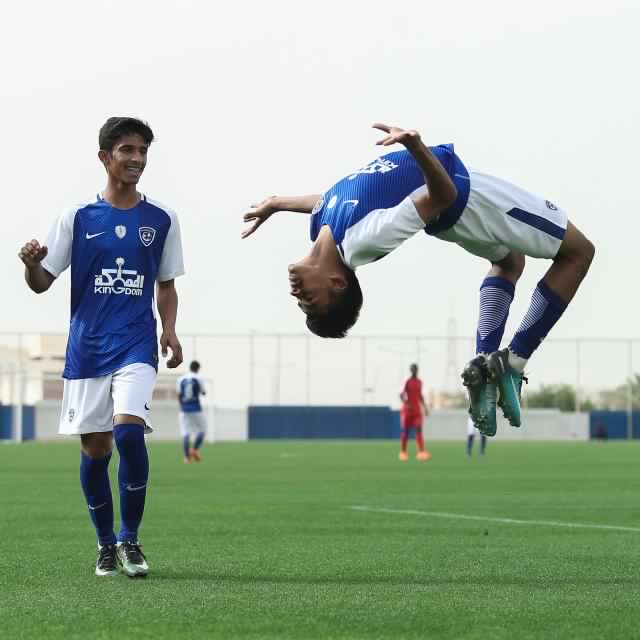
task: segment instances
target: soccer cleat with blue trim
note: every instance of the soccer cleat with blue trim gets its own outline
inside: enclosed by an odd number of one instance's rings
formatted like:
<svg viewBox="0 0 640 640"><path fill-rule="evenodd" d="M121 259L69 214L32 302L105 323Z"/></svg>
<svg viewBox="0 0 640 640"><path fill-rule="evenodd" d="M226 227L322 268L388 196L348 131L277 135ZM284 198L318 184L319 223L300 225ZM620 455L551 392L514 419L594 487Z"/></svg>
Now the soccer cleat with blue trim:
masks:
<svg viewBox="0 0 640 640"><path fill-rule="evenodd" d="M500 396L498 403L502 410L505 417L513 427L521 427L521 405L520 407L522 382L525 380L524 374L517 371L510 366L508 360L509 352L507 348L490 354L487 360L488 372L489 380L497 385Z"/></svg>

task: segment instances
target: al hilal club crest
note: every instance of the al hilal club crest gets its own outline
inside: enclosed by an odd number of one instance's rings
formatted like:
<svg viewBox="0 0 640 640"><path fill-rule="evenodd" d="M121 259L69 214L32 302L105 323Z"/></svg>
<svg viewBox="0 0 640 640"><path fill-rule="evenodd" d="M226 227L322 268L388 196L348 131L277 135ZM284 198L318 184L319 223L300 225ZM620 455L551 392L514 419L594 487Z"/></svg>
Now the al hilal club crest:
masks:
<svg viewBox="0 0 640 640"><path fill-rule="evenodd" d="M117 225L114 230L116 235L119 239L123 239L125 236L127 232L127 230L126 226L122 225Z"/></svg>
<svg viewBox="0 0 640 640"><path fill-rule="evenodd" d="M154 228L148 227L139 227L139 235L140 239L144 246L148 246L155 240L156 231Z"/></svg>

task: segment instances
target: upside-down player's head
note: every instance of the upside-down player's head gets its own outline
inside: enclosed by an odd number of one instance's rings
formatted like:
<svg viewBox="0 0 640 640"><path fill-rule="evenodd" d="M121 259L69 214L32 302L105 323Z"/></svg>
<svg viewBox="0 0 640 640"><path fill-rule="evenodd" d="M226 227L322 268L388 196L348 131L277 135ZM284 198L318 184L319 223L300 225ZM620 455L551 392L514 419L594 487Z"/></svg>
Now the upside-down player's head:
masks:
<svg viewBox="0 0 640 640"><path fill-rule="evenodd" d="M348 330L356 323L363 301L362 292L355 272L344 265L329 269L317 264L309 263L306 259L289 266L289 278L291 294L298 299L298 307L307 315L306 324L309 330L320 337L337 338L346 337Z"/></svg>
<svg viewBox="0 0 640 640"><path fill-rule="evenodd" d="M101 128L99 134L99 149L98 157L111 177L126 184L137 184L146 166L148 149L154 138L154 134L147 123L136 118L128 117L110 117Z"/></svg>

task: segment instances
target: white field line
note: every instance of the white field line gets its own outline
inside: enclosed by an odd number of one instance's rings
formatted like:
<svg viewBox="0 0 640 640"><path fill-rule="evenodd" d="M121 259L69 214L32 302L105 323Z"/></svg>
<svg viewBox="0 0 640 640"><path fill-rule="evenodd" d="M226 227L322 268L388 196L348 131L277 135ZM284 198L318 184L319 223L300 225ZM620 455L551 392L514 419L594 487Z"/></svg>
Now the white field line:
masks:
<svg viewBox="0 0 640 640"><path fill-rule="evenodd" d="M353 511L375 513L383 513L452 519L491 522L507 524L559 527L564 528L618 531L640 533L640 528L612 525L565 522L560 521L528 520L471 515L432 511L425 511L406 509L380 508L355 505L348 508Z"/></svg>

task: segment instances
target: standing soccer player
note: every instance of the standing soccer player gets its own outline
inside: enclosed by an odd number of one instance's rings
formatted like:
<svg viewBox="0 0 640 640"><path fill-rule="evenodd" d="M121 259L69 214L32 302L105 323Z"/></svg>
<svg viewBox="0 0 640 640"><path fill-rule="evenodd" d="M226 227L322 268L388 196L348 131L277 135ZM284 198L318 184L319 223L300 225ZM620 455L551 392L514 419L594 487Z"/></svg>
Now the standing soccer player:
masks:
<svg viewBox="0 0 640 640"><path fill-rule="evenodd" d="M53 227L44 246L34 239L24 245L19 252L28 286L36 293L45 292L65 269L71 267L71 317L64 371L64 392L59 434L81 436L80 480L92 521L96 529L99 549L95 572L97 576L115 575L120 567L130 577L145 576L149 569L137 535L143 517L149 469L144 433L151 430L148 415L157 374L158 344L154 306L155 295L162 324L160 343L163 357L172 352L166 366L176 368L182 361L182 349L175 330L178 302L174 279L184 273L180 231L175 213L137 191L137 184L146 166L148 149L154 137L150 126L136 118L109 118L99 132L99 158L107 172L107 186L101 194L64 212ZM119 454L118 479L120 497L121 527L117 539L114 530L114 515L108 469L114 441Z"/></svg>
<svg viewBox="0 0 640 640"><path fill-rule="evenodd" d="M343 338L357 320L363 299L355 269L385 256L420 231L454 244L490 262L492 266L481 287L477 357L464 369L464 382L469 391L473 421L484 434L496 434L496 406L498 402L512 425L520 426L520 393L527 361L565 311L589 269L595 250L593 244L569 221L566 213L547 200L491 175L468 169L450 144L427 147L416 130L407 130L378 123L373 126L385 133L378 145L402 144L406 149L383 155L331 186L324 194L268 198L243 216L251 224L241 235L247 238L277 211L310 212L311 250L302 260L288 266L290 292L306 317L307 328L320 337ZM530 307L507 349L499 349L516 283L524 268L525 256L552 260L552 264L534 291ZM426 276L438 278L444 269L433 264Z"/></svg>
<svg viewBox="0 0 640 640"><path fill-rule="evenodd" d="M181 435L183 440L184 462L188 464L192 461L201 462L201 457L199 451L204 441L207 430L207 426L199 396L207 395L199 373L201 364L197 361L191 361L190 366L190 373L183 376L177 380L176 387L180 406L179 421ZM193 436L193 444L190 443Z"/></svg>
<svg viewBox="0 0 640 640"><path fill-rule="evenodd" d="M401 448L399 456L400 461L408 461L407 447L409 430L415 430L415 436L417 452L416 459L423 461L429 460L432 456L425 448L422 429L424 417L430 414L422 393L422 382L418 376L418 364L410 364L411 377L405 382L404 388L400 395L403 405L401 411Z"/></svg>

